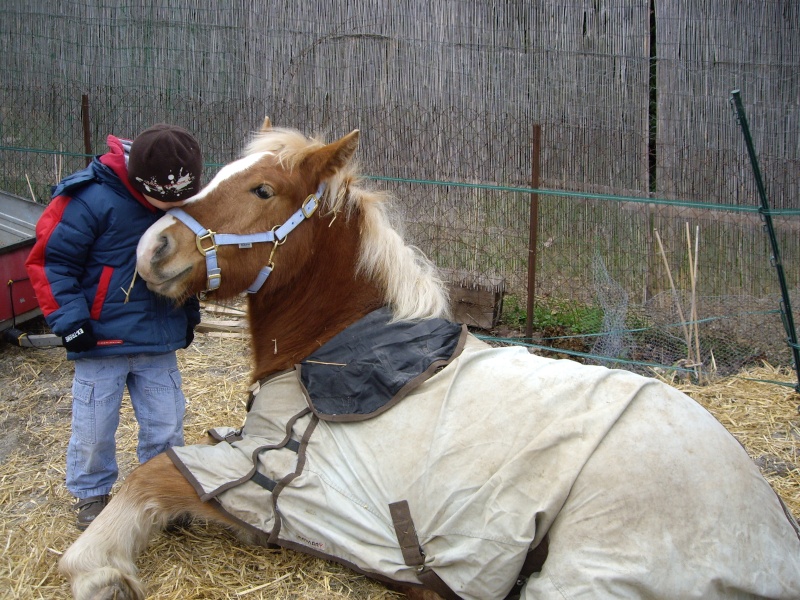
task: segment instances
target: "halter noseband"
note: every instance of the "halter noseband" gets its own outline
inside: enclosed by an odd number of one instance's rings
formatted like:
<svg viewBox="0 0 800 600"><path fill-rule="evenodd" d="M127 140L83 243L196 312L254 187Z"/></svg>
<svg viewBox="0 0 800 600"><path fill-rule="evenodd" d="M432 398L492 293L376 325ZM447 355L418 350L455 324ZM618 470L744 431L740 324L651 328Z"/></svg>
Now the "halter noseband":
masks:
<svg viewBox="0 0 800 600"><path fill-rule="evenodd" d="M197 248L206 257L207 281L207 291L213 291L219 287L221 279L221 271L217 262L217 247L224 245L237 245L241 248L250 248L255 243L265 242L274 244L268 264L261 269L255 280L245 292L251 294L256 293L263 285L274 268L272 258L277 247L285 242L287 235L302 222L312 216L319 206L320 199L325 190L325 183L321 183L316 193L308 196L300 207L283 225L274 227L269 231L250 234L233 234L217 233L205 228L196 220L180 208L172 208L166 212L180 221L195 233Z"/></svg>

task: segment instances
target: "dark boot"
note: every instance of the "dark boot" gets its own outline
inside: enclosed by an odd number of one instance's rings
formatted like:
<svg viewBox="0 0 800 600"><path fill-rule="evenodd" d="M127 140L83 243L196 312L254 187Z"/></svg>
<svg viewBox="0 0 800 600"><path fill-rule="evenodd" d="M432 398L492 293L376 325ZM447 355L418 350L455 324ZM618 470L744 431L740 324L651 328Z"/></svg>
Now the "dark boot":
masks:
<svg viewBox="0 0 800 600"><path fill-rule="evenodd" d="M77 520L76 524L79 530L84 531L90 524L100 513L108 503L110 499L110 495L102 495L100 496L94 496L80 499L75 503L74 507L77 511Z"/></svg>

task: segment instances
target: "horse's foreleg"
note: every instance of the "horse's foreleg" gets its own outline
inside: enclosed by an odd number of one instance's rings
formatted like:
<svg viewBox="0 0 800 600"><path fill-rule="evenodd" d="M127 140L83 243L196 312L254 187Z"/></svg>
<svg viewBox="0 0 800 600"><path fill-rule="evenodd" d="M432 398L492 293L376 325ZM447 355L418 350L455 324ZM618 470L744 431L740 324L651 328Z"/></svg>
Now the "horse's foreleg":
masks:
<svg viewBox="0 0 800 600"><path fill-rule="evenodd" d="M162 529L172 520L183 515L189 515L210 521L216 521L231 525L228 519L211 504L201 502L194 490L166 455L162 454L135 469L123 484L119 492L79 538L64 554L59 563L59 570L71 580L73 596L77 600L99 599L140 600L144 598L144 589L137 577L134 562L153 534Z"/></svg>

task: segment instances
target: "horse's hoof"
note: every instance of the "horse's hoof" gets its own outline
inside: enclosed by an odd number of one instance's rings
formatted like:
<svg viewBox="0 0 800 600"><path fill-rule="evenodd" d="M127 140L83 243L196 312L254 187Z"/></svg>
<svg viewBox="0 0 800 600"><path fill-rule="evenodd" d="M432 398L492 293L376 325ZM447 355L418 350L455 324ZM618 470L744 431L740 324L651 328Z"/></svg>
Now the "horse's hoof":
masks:
<svg viewBox="0 0 800 600"><path fill-rule="evenodd" d="M77 578L73 582L73 593L75 600L144 600L144 591L138 580L110 567L105 567Z"/></svg>
<svg viewBox="0 0 800 600"><path fill-rule="evenodd" d="M126 585L116 583L97 591L92 597L92 600L136 600L138 596L132 595L133 591Z"/></svg>

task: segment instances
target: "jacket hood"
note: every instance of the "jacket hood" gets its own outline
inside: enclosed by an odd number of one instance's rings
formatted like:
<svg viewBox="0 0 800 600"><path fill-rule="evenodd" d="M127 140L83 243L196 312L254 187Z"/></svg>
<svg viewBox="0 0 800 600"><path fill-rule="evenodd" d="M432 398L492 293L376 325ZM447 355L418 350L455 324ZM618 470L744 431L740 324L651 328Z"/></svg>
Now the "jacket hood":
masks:
<svg viewBox="0 0 800 600"><path fill-rule="evenodd" d="M107 143L109 147L109 152L97 158L101 163L110 168L121 181L129 193L139 202L153 212L159 210L152 205L144 198L143 194L131 185L128 178L128 157L132 141L109 135L107 138Z"/></svg>

